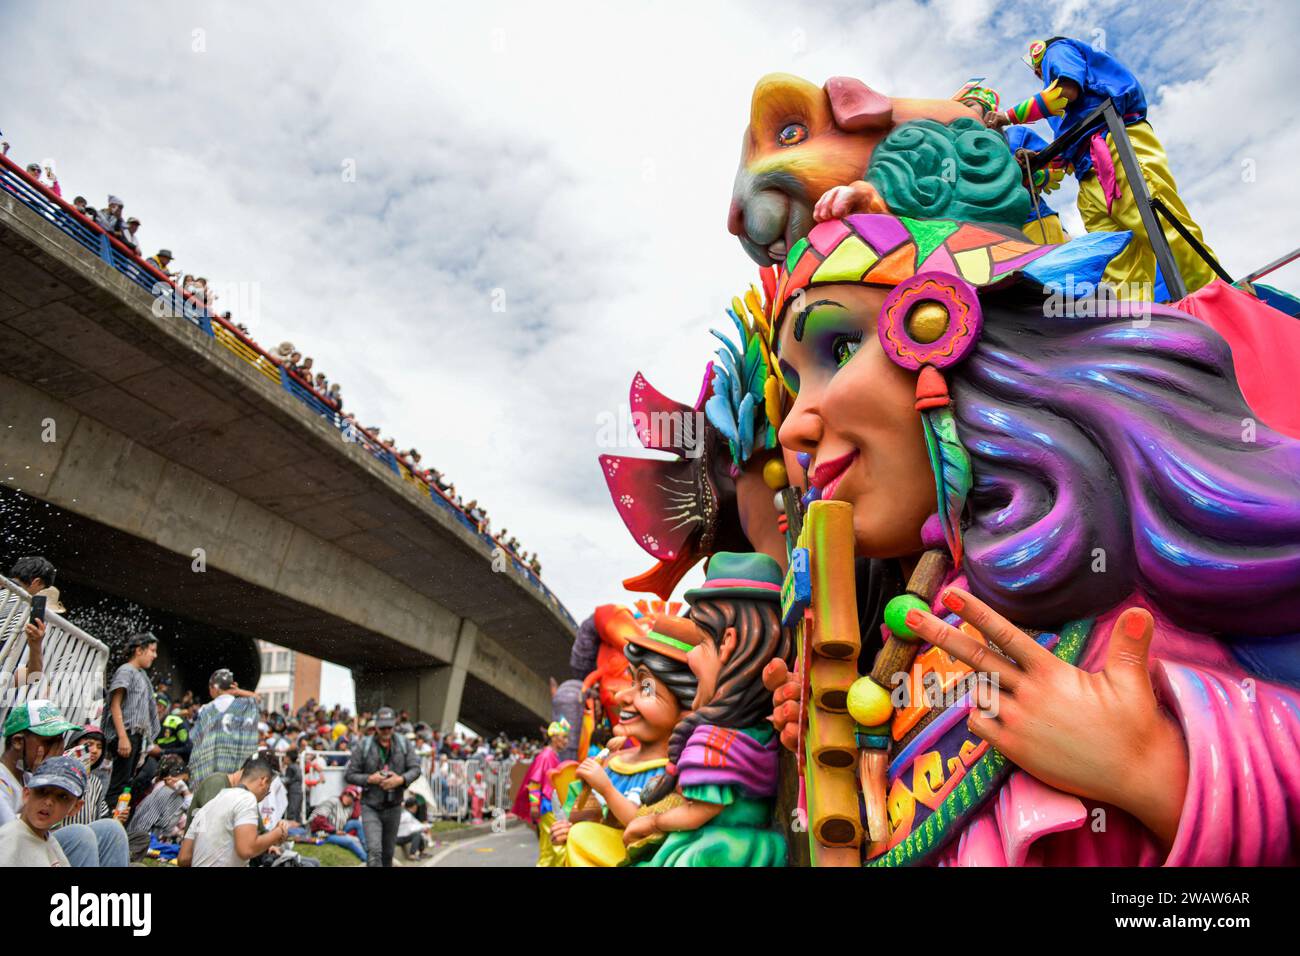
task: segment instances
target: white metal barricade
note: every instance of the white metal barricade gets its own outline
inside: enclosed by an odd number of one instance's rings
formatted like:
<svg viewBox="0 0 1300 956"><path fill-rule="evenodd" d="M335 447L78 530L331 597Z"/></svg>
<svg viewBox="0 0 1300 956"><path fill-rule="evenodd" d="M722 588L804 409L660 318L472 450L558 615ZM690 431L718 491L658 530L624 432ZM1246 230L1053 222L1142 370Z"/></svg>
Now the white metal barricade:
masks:
<svg viewBox="0 0 1300 956"><path fill-rule="evenodd" d="M446 819L465 820L471 816L473 801L473 786L476 781L476 775L481 773L484 792L483 817L490 819L494 809L509 810L510 775L514 760L443 760L426 756L422 760L422 768L434 797L431 814Z"/></svg>
<svg viewBox="0 0 1300 956"><path fill-rule="evenodd" d="M427 793L433 795L429 808L431 818L467 820L472 814L472 786L478 773L483 774L484 796L483 816L490 820L494 809L509 810L511 769L516 761L440 760L427 754L421 756L421 771L429 789L420 788L419 795L428 801ZM341 793L345 786L346 760L352 755L347 751L310 751L321 782L311 787L306 786L311 772L306 759L307 750L299 754L299 764L303 773L304 802L308 805L303 819L311 819L311 808ZM343 759L343 763L337 766L328 765L330 758Z"/></svg>
<svg viewBox="0 0 1300 956"><path fill-rule="evenodd" d="M346 751L316 751L300 751L299 764L303 774L303 786L304 802L307 808L303 820L310 820L312 808L330 798L341 794L346 784L345 777L347 762L352 754ZM307 786L309 773L314 773L320 778L320 782L314 786ZM315 771L308 767L306 757L308 752L313 755L312 762L316 767Z"/></svg>
<svg viewBox="0 0 1300 956"><path fill-rule="evenodd" d="M41 646L44 673L37 679L30 673L20 687L14 677L27 663L28 651L24 628L30 617L31 597L23 587L0 575L0 723L5 720L11 708L30 699L50 699L68 720L78 724L99 723L103 714L106 671L110 651L105 644L48 609L45 615L46 630Z"/></svg>

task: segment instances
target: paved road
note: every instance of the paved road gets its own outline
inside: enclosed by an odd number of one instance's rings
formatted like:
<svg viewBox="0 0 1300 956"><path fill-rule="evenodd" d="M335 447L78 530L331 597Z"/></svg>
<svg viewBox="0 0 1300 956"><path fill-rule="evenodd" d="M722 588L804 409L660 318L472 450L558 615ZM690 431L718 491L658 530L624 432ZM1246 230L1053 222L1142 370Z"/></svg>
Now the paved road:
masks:
<svg viewBox="0 0 1300 956"><path fill-rule="evenodd" d="M484 836L465 840L436 849L435 854L425 865L440 867L530 867L536 864L538 847L536 833L527 827L518 826L499 834L488 833Z"/></svg>

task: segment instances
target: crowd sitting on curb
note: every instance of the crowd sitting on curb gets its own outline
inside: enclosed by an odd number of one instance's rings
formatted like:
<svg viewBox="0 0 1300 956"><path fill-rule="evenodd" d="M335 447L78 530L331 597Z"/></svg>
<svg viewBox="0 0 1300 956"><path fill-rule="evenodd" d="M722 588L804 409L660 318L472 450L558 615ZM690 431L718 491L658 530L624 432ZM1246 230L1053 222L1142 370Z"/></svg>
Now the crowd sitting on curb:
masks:
<svg viewBox="0 0 1300 956"><path fill-rule="evenodd" d="M148 856L187 865L313 865L291 849L293 842L340 845L371 866L391 866L397 846L408 860L420 860L431 843L430 829L440 812L463 819L472 806L474 822L482 822L487 790L482 771L463 761L500 766L491 776L504 782L513 759L532 759L541 742L440 732L388 707L354 716L341 707L325 708L310 700L295 712L265 710L255 692L241 689L230 668L220 668L209 676L206 704L187 691L172 701L170 682L150 676L160 645L156 635L143 631L125 640L125 657L107 681L102 724L69 722L51 700L32 698L10 709L0 735L0 859L13 865L124 866ZM14 562L9 577L60 614L65 611L55 587L56 568L44 557L28 556ZM45 622L24 622L26 650L12 676L16 687L41 671ZM312 790L323 782L329 764L345 777L348 786L331 799L313 799ZM238 790L206 814L203 808L225 790ZM249 821L249 803L254 797L256 815Z"/></svg>

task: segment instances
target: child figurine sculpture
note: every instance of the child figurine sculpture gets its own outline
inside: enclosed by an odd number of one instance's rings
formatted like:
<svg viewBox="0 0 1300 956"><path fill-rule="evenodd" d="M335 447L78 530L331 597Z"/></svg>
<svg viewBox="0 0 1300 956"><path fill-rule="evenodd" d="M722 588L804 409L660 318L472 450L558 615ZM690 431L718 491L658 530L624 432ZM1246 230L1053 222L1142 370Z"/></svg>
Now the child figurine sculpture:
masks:
<svg viewBox="0 0 1300 956"><path fill-rule="evenodd" d="M770 708L761 669L774 657L786 660L790 655L790 639L777 617L782 576L780 566L767 555L721 552L711 558L704 585L685 594L691 608L687 618L657 618L654 631L661 635L662 653L686 664L698 683L691 712L676 724L669 745L670 765L653 790L643 795L647 808L625 828L623 841L630 846L665 835L653 856L643 866L784 866L786 859L785 836L771 827L773 801L776 793L779 743L767 718Z"/></svg>
<svg viewBox="0 0 1300 956"><path fill-rule="evenodd" d="M627 632L628 681L618 694L615 730L607 759L587 758L577 768L578 781L570 787L565 803L568 819L554 823L551 836L564 866L617 866L627 859L622 830L641 811L643 794L660 779L668 763L669 742L683 715L689 712L697 693L697 679L667 634L683 619L675 615L659 615L644 633L635 629ZM631 740L632 747L622 746L624 740Z"/></svg>

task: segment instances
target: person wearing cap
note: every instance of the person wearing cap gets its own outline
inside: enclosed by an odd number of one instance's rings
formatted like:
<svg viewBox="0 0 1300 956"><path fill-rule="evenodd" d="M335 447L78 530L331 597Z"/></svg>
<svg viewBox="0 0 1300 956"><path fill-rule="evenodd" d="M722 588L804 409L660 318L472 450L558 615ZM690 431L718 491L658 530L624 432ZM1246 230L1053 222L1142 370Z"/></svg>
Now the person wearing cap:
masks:
<svg viewBox="0 0 1300 956"><path fill-rule="evenodd" d="M325 800L312 809L307 828L292 828L289 836L301 841L319 839L324 842L344 847L352 852L365 864L368 860L368 853L364 836L364 825L356 816L362 792L360 787L348 784L339 795Z"/></svg>
<svg viewBox="0 0 1300 956"><path fill-rule="evenodd" d="M104 734L98 726L88 724L77 732L72 732L68 739L66 753L80 758L86 767L88 775L82 807L65 820L65 825L78 824L91 825L94 821L114 816L124 827L129 814L125 811L119 813L104 801L105 777L97 771L106 758Z"/></svg>
<svg viewBox="0 0 1300 956"><path fill-rule="evenodd" d="M122 216L124 205L120 198L110 194L107 198L106 208L98 213L96 223L106 232L113 236L120 236L124 229L124 224Z"/></svg>
<svg viewBox="0 0 1300 956"><path fill-rule="evenodd" d="M147 670L156 660L158 648L157 638L149 631L130 636L126 646L128 660L117 668L109 684L108 693L110 719L107 731L107 747L113 761L109 784L105 797L110 806L115 804L122 791L127 787L152 747L160 728L154 689Z"/></svg>
<svg viewBox="0 0 1300 956"><path fill-rule="evenodd" d="M150 257L147 261L163 273L174 277L175 274L170 271L168 267L173 258L171 250L163 248L159 250L155 255Z"/></svg>
<svg viewBox="0 0 1300 956"><path fill-rule="evenodd" d="M364 739L352 754L344 774L347 783L362 787L362 818L367 846L367 867L391 867L400 823L403 791L420 775L419 761L414 748L405 737L394 733L398 717L390 706L379 707L374 719L375 733Z"/></svg>
<svg viewBox="0 0 1300 956"><path fill-rule="evenodd" d="M641 795L646 812L627 824L622 837L630 855L663 837L653 857L633 856L641 865L683 867L700 866L785 866L787 848L785 837L770 825L778 778L779 742L769 720L772 700L762 680L762 669L775 658L788 661L792 654L791 637L780 623L780 592L784 576L778 563L766 554L719 552L710 559L703 586L685 592L691 611L666 631L663 617L656 620L655 629L680 652L697 681L692 707L672 732L665 774Z"/></svg>
<svg viewBox="0 0 1300 956"><path fill-rule="evenodd" d="M3 752L0 756L0 825L9 823L19 814L23 798L23 787L31 787L31 778L47 761L63 755L65 733L81 731L80 727L65 718L50 700L30 699L10 710L3 729ZM118 867L127 865L127 838L123 825L111 817L91 820L86 824L69 821L55 831L55 836L65 856L74 867Z"/></svg>
<svg viewBox="0 0 1300 956"><path fill-rule="evenodd" d="M161 749L163 755L170 754L177 754L188 762L192 752L192 745L190 739L189 723L178 709L162 716L160 734L156 742Z"/></svg>
<svg viewBox="0 0 1300 956"><path fill-rule="evenodd" d="M1032 41L1023 60L1046 86L1040 92L1007 110L987 113L984 123L994 129L1046 119L1056 137L1068 131L1109 98L1123 122L1151 198L1159 199L1204 248L1203 234L1179 196L1165 151L1148 121L1145 93L1135 74L1109 53L1076 39L1060 36ZM1138 205L1105 122L1101 122L1065 154L1079 183L1077 204L1087 232L1132 232L1135 237L1147 236ZM1159 276L1153 249L1148 241L1133 241L1108 262L1103 279L1126 298L1168 299L1163 278ZM1161 223L1189 295L1215 278L1210 265L1162 218Z"/></svg>
<svg viewBox="0 0 1300 956"><path fill-rule="evenodd" d="M201 781L213 774L234 772L256 753L258 747L259 701L255 692L239 688L232 671L227 668L220 668L211 674L208 687L211 701L203 706L189 733L191 748L189 762L192 780Z"/></svg>
<svg viewBox="0 0 1300 956"><path fill-rule="evenodd" d="M82 762L72 757L58 756L45 761L31 776L22 791L22 804L19 816L0 827L0 867L70 867L71 863L58 840L51 838L51 830L78 808L85 790L87 774Z"/></svg>
<svg viewBox="0 0 1300 956"><path fill-rule="evenodd" d="M135 217L131 217L126 220L126 224L121 236L122 241L127 245L138 255L140 254L140 245L136 234L140 225L140 221Z"/></svg>
<svg viewBox="0 0 1300 956"><path fill-rule="evenodd" d="M79 726L66 720L55 705L50 700L30 699L15 706L9 711L3 729L4 749L0 756L0 824L8 823L18 814L27 777L47 759L61 755L64 748L64 733L82 730Z"/></svg>

